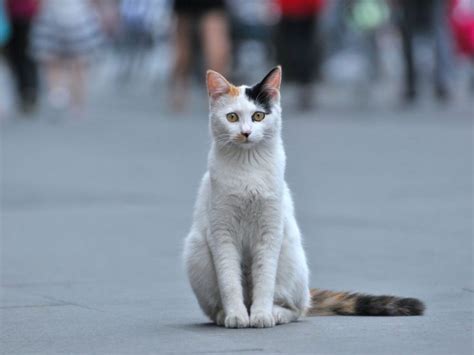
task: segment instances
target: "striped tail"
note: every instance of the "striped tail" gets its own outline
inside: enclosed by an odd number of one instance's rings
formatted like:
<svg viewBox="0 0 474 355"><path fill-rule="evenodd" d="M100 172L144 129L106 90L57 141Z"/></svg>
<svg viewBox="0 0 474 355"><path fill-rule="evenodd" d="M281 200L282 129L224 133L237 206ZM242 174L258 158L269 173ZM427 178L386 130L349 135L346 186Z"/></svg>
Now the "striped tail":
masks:
<svg viewBox="0 0 474 355"><path fill-rule="evenodd" d="M346 292L337 292L325 290L311 289L311 298L312 304L308 312L308 316L323 315L347 315L370 316L409 316L422 315L425 309L424 305L420 300L413 298L403 298L392 296L377 296Z"/></svg>

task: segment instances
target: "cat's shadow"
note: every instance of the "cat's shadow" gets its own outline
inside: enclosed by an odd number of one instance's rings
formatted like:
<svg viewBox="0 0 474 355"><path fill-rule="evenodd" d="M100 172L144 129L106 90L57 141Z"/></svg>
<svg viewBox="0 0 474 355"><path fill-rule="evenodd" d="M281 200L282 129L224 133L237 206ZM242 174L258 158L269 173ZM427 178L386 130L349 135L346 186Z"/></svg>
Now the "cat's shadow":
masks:
<svg viewBox="0 0 474 355"><path fill-rule="evenodd" d="M167 326L176 329L185 330L189 331L198 332L202 332L213 331L211 332L222 331L227 332L230 330L224 327L219 326L214 323L210 322L203 323L199 323L177 324L169 325ZM305 320L299 320L291 323L287 324L277 326L278 330L282 327L290 327L300 323L305 323ZM233 329L239 331L250 331L270 329L275 329L273 328L258 329L254 328L243 328L241 329Z"/></svg>
<svg viewBox="0 0 474 355"><path fill-rule="evenodd" d="M213 331L213 332L221 330L226 330L226 328L219 326L214 323L210 322L207 322L203 323L196 323L180 324L168 325L176 329L198 332L209 331Z"/></svg>
<svg viewBox="0 0 474 355"><path fill-rule="evenodd" d="M184 324L180 325L184 328L195 329L219 329L223 328L219 326L214 323L210 322L206 322L204 323L196 323Z"/></svg>

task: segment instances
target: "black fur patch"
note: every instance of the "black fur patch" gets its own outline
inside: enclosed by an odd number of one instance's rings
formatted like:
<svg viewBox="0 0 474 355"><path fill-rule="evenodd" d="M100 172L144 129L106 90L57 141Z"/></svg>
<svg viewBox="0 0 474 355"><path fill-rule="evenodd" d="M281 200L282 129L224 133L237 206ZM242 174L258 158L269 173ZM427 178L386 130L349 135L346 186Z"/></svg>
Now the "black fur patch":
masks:
<svg viewBox="0 0 474 355"><path fill-rule="evenodd" d="M251 87L245 89L245 94L249 100L253 101L264 109L265 113L267 114L271 113L272 103L272 98L264 89L264 85L266 81L272 74L276 70L279 68L274 68L268 73L262 81Z"/></svg>
<svg viewBox="0 0 474 355"><path fill-rule="evenodd" d="M356 300L355 311L356 315L377 316L405 316L422 315L425 307L421 301L413 298L400 298L392 296L381 296L359 295Z"/></svg>

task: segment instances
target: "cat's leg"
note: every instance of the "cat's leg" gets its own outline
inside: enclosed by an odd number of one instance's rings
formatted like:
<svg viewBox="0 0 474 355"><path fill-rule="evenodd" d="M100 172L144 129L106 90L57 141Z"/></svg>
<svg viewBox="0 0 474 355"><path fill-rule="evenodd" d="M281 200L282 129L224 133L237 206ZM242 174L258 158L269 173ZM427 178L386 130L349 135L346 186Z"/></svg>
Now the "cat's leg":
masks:
<svg viewBox="0 0 474 355"><path fill-rule="evenodd" d="M253 327L262 328L275 326L275 319L273 315L273 311L275 284L278 261L283 234L282 222L279 208L274 206L270 202L266 204L259 217L259 230L256 231L255 240L252 247L252 283L253 287L252 294L252 304L250 308L250 325Z"/></svg>
<svg viewBox="0 0 474 355"><path fill-rule="evenodd" d="M300 233L294 216L290 214L284 221L283 238L279 252L275 258L268 250L272 248L270 244L267 249L267 254L263 256L268 264L276 260L277 264L273 290L270 296L270 307L271 311L270 315L266 314L265 318L261 318L261 314L256 312L257 300L259 299L254 295L262 289L258 287L264 285L270 280L263 278L259 279L254 276L253 301L250 320L251 326L258 327L269 327L279 324L285 324L296 320L305 313L309 305L310 297L308 283L309 274L304 251L302 246ZM267 283L266 290L270 290L269 283ZM256 272L257 268L251 271ZM258 272L262 272L260 268ZM256 322L260 318L259 323Z"/></svg>
<svg viewBox="0 0 474 355"><path fill-rule="evenodd" d="M224 321L225 327L232 328L244 328L249 326L249 317L247 309L244 304L242 283L241 282L241 265L240 256L234 244L229 241L229 237L224 234L218 237L224 243L216 243L211 247L220 293L225 316ZM217 323L221 323L222 314L220 312Z"/></svg>
<svg viewBox="0 0 474 355"><path fill-rule="evenodd" d="M242 280L242 256L237 247L235 238L230 234L229 227L232 223L233 210L224 208L227 206L221 206L219 210L215 211L211 219L211 230L207 237L208 244L210 249L216 273L222 303L225 314L224 325L229 328L244 328L249 326L249 317L247 309L244 303Z"/></svg>
<svg viewBox="0 0 474 355"><path fill-rule="evenodd" d="M184 250L184 257L189 280L192 288L197 298L199 304L204 313L213 321L219 325L224 325L223 309L218 287L217 278L210 251L205 238L204 233L201 233L193 228L185 241Z"/></svg>
<svg viewBox="0 0 474 355"><path fill-rule="evenodd" d="M284 224L284 236L278 262L278 266L275 287L274 303L275 302L274 314L277 324L297 320L300 316L304 315L310 304L309 279L309 272L305 254L301 240L301 236L293 211L290 194L287 194L284 200L285 213Z"/></svg>
<svg viewBox="0 0 474 355"><path fill-rule="evenodd" d="M277 266L276 267L277 261L273 260L278 258L278 252L271 247L266 249L262 246L259 246L260 251L255 252L252 268L252 282L253 286L252 299L252 304L250 310L250 326L258 328L275 327L275 319L273 315L273 298L275 287L275 278Z"/></svg>

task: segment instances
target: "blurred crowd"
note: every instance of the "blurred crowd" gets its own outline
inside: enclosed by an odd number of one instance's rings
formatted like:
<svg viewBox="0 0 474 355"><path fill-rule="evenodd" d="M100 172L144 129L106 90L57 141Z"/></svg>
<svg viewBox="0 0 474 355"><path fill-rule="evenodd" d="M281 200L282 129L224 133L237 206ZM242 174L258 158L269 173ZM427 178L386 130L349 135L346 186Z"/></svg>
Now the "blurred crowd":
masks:
<svg viewBox="0 0 474 355"><path fill-rule="evenodd" d="M430 67L434 99L448 103L452 96L453 74L459 60L474 66L474 0L0 0L0 53L10 69L18 111L26 115L33 113L37 109L40 99L53 111L70 111L80 116L87 98L88 76L104 54L117 56L120 60L119 76L121 80L132 80L134 75L142 70L144 58L157 47L163 48L170 62L167 78L169 88L167 101L174 110L185 109L192 80L197 77L202 78L205 69L211 68L238 82L253 78L253 71L279 63L283 66L286 82L292 83L297 90L297 106L302 110L312 109L315 103L315 87L332 73L343 71L352 64L350 56L344 61L333 60L342 51L355 47L364 64L357 69L368 82L379 80L383 65L383 48L380 38L386 32L395 33L399 41L399 55L402 66L399 94L403 103L410 104L418 98L420 89L420 71ZM474 87L474 74L470 85ZM2 102L0 97L0 115Z"/></svg>

